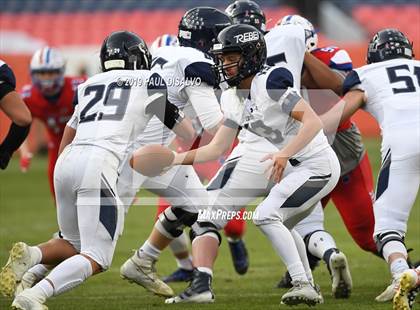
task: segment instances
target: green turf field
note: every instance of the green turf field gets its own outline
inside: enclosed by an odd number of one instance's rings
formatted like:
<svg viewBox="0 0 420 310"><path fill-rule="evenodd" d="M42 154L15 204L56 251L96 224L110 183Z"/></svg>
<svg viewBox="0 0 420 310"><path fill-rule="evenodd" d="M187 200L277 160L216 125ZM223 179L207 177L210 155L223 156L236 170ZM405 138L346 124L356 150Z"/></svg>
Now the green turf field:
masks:
<svg viewBox="0 0 420 310"><path fill-rule="evenodd" d="M223 242L215 270L214 290L216 294L216 303L212 305L165 305L162 299L148 293L142 288L121 280L119 276L119 267L146 238L153 224L156 208L152 206L136 206L131 209L127 219L124 233L119 242L111 269L107 272L90 279L84 284L70 292L48 301L47 305L52 309L100 309L104 310L129 309L266 309L288 308L279 305L280 297L286 291L274 288L285 269L265 238L250 221L245 239L249 250L251 266L246 276L239 276L234 271L226 241ZM6 171L0 171L0 264L4 265L10 247L13 242L21 240L33 245L48 239L57 229L54 206L49 192L46 174L46 159L41 157L33 160L33 165L27 174L19 173L18 160L14 160ZM314 272L315 280L321 285L326 304L317 306L318 309L391 309L391 304L377 304L373 298L385 288L390 279L388 268L383 261L359 249L350 238L333 205L329 205L326 212L326 227L335 237L338 245L347 255L352 273L354 285L353 296L348 300L336 300L331 297L329 276L324 264ZM420 204L418 198L411 214L406 244L416 249L412 254L413 260L420 260ZM379 143L375 140L366 141L375 176L379 167ZM162 256L158 264L159 274L166 274L174 270L177 266L167 250ZM0 297L0 309L6 309L12 300ZM187 284L172 285L176 292L180 292ZM306 305L292 309L307 309Z"/></svg>

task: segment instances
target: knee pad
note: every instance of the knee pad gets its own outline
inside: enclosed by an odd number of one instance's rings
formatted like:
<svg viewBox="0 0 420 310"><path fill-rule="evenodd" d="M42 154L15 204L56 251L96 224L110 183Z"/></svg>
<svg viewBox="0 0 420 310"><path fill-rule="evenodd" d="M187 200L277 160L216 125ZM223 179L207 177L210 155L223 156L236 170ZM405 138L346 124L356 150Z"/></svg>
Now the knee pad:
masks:
<svg viewBox="0 0 420 310"><path fill-rule="evenodd" d="M386 244L391 241L395 241L400 242L405 246L404 241L404 236L402 236L399 232L395 231L390 231L382 233L381 233L374 236L374 238L377 248L378 252L382 257L383 255L383 249L385 245Z"/></svg>
<svg viewBox="0 0 420 310"><path fill-rule="evenodd" d="M182 233L184 228L187 226L191 227L196 221L198 217L198 213L194 213L186 211L180 208L175 207L167 208L167 209L159 215L158 219L156 222L155 226L162 234L171 239L179 237Z"/></svg>
<svg viewBox="0 0 420 310"><path fill-rule="evenodd" d="M191 227L190 234L191 243L196 237L211 233L216 235L219 241L219 245L221 244L222 238L216 226L213 224L209 222L197 222Z"/></svg>

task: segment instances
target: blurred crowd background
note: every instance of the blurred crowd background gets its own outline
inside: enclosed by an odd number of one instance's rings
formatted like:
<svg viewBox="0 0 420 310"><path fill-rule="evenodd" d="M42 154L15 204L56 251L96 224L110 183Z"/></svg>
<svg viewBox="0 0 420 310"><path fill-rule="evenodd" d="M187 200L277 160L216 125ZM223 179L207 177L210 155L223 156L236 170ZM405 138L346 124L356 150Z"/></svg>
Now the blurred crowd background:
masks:
<svg viewBox="0 0 420 310"><path fill-rule="evenodd" d="M157 36L165 33L176 34L179 21L187 9L197 6L211 6L224 10L232 1L212 0L28 0L0 0L0 58L7 62L15 72L18 89L30 82L29 63L32 53L39 48L46 45L60 48L67 59L66 73L70 75L79 75L90 76L99 71L99 48L104 38L111 32L117 30L128 30L138 33L150 44ZM420 55L420 0L332 0L328 1L312 0L255 0L262 6L267 18L267 28L271 29L281 17L291 14L299 14L310 20L319 32L320 41L319 46L336 45L346 49L351 56L355 67L365 64L367 44L374 33L379 29L392 27L397 28L406 34L414 44L415 55ZM378 134L378 128L370 118L361 113L357 121L365 135L374 136ZM42 142L43 129L35 123L31 135L31 148L37 148ZM8 123L0 111L0 139L8 127Z"/></svg>

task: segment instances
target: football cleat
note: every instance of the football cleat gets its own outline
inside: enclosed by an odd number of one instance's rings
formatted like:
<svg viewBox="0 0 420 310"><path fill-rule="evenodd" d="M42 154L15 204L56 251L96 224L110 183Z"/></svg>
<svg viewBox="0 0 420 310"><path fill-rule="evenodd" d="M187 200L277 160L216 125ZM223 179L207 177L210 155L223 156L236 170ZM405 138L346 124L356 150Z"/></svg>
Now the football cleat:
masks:
<svg viewBox="0 0 420 310"><path fill-rule="evenodd" d="M277 287L278 288L289 288L293 287L292 282L292 280L288 271L286 271L284 275L280 281L278 282Z"/></svg>
<svg viewBox="0 0 420 310"><path fill-rule="evenodd" d="M31 262L31 258L29 248L24 242L15 243L10 251L10 253L8 260L6 264L2 269L0 273L0 293L6 297L13 297L16 289L16 287L21 280L25 272L32 267Z"/></svg>
<svg viewBox="0 0 420 310"><path fill-rule="evenodd" d="M319 303L322 303L323 301L322 295L308 282L294 280L292 283L293 287L286 293L282 296L281 300L281 304L285 304L291 306L301 304L305 304L309 306L314 306Z"/></svg>
<svg viewBox="0 0 420 310"><path fill-rule="evenodd" d="M335 298L349 298L351 293L352 287L352 280L347 261L346 256L341 252L334 252L331 256L329 262L329 269L331 273L332 283L332 293Z"/></svg>
<svg viewBox="0 0 420 310"><path fill-rule="evenodd" d="M172 288L171 288L159 278L156 272L155 266L156 260L153 259L146 256L141 258L137 256L137 252L123 264L120 269L120 273L122 278L129 281L131 283L136 283L142 286L147 290L157 295L165 297L170 297L174 295Z"/></svg>
<svg viewBox="0 0 420 310"><path fill-rule="evenodd" d="M181 268L178 268L178 269L168 276L163 278L163 282L167 283L174 282L188 282L192 280L193 272L193 270L189 270Z"/></svg>
<svg viewBox="0 0 420 310"><path fill-rule="evenodd" d="M249 265L248 253L244 241L241 239L233 241L228 241L229 247L231 254L234 266L235 269L238 274L242 275L246 273L248 269Z"/></svg>
<svg viewBox="0 0 420 310"><path fill-rule="evenodd" d="M28 289L34 286L34 284L38 282L39 280L34 273L30 272L26 272L23 276L21 281L20 281L16 287L15 293L14 293L16 297L18 295L26 289Z"/></svg>
<svg viewBox="0 0 420 310"><path fill-rule="evenodd" d="M399 287L393 299L393 310L411 310L413 306L414 301L420 287L420 276L419 278L420 273L418 273L414 270L406 270L402 275L399 282Z"/></svg>
<svg viewBox="0 0 420 310"><path fill-rule="evenodd" d="M11 310L48 310L48 307L39 301L39 300L32 292L31 294L31 290L27 290L16 296L11 306Z"/></svg>
<svg viewBox="0 0 420 310"><path fill-rule="evenodd" d="M211 288L212 276L204 272L194 269L193 274L193 278L188 288L182 293L174 297L166 299L165 304L184 303L212 303L216 300Z"/></svg>
<svg viewBox="0 0 420 310"><path fill-rule="evenodd" d="M387 302L392 301L396 293L399 288L399 282L402 274L398 274L400 275L395 276L392 281L390 285L379 295L374 299L378 302Z"/></svg>

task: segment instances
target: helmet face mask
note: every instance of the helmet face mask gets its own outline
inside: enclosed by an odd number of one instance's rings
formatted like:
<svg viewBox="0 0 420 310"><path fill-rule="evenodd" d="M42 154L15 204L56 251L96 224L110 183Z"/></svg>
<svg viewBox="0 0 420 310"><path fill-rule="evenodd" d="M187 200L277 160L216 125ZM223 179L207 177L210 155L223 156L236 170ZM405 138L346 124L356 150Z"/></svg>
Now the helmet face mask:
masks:
<svg viewBox="0 0 420 310"><path fill-rule="evenodd" d="M401 58L411 59L414 57L412 44L408 39L403 33L396 29L384 29L377 32L373 37L369 43L368 47L367 56L367 64L374 63L384 61L392 59Z"/></svg>
<svg viewBox="0 0 420 310"><path fill-rule="evenodd" d="M134 33L126 31L118 31L110 34L104 41L101 48L100 56L102 71L119 70L149 70L151 65L151 55L143 39Z"/></svg>
<svg viewBox="0 0 420 310"><path fill-rule="evenodd" d="M211 52L217 60L216 67L219 76L223 78L221 81L226 81L231 86L237 86L246 78L256 74L263 68L266 58L266 47L263 34L254 27L249 25L237 24L226 28L219 34L218 39L219 43L215 44ZM232 68L237 67L235 76L232 73ZM235 54L240 55L240 59L235 59Z"/></svg>
<svg viewBox="0 0 420 310"><path fill-rule="evenodd" d="M57 49L49 47L44 47L34 53L30 65L30 72L33 85L45 96L54 96L60 92L64 84L65 61L61 54Z"/></svg>

